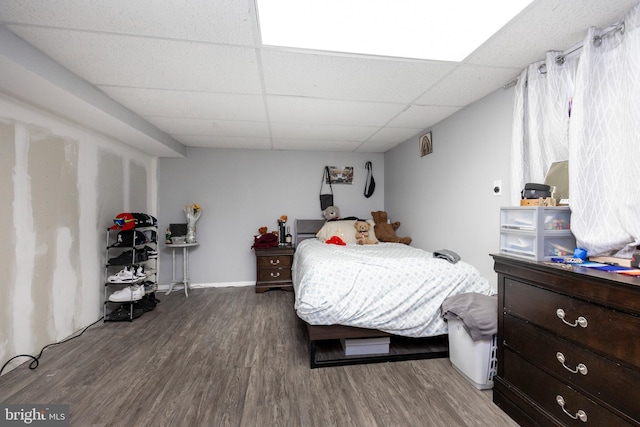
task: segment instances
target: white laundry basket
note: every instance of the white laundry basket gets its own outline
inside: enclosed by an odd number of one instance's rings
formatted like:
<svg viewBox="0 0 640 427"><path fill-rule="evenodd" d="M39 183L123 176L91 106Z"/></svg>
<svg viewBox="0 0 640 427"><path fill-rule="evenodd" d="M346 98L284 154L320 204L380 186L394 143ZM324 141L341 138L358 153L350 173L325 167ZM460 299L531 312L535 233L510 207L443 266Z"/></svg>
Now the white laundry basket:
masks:
<svg viewBox="0 0 640 427"><path fill-rule="evenodd" d="M497 339L495 335L490 339L474 341L466 330L462 321L458 319L448 319L449 339L449 355L452 366L459 372L478 389L489 389L493 387L493 378L497 371Z"/></svg>

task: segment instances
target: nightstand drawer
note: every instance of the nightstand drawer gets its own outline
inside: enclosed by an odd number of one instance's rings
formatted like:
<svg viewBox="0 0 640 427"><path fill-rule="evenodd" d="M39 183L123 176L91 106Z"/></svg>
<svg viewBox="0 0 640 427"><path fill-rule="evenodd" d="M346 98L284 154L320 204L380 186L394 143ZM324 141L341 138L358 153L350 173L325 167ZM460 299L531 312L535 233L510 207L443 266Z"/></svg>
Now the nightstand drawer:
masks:
<svg viewBox="0 0 640 427"><path fill-rule="evenodd" d="M578 344L612 356L624 363L640 367L640 342L637 337L640 326L640 318L581 300L506 278L505 283L505 291L504 308L507 313L531 322Z"/></svg>
<svg viewBox="0 0 640 427"><path fill-rule="evenodd" d="M287 255L271 255L267 256L261 256L257 257L258 268L262 269L275 268L290 268L292 264L292 257Z"/></svg>
<svg viewBox="0 0 640 427"><path fill-rule="evenodd" d="M271 268L263 269L261 268L258 272L258 282L280 282L285 281L289 282L292 278L291 269L289 268Z"/></svg>

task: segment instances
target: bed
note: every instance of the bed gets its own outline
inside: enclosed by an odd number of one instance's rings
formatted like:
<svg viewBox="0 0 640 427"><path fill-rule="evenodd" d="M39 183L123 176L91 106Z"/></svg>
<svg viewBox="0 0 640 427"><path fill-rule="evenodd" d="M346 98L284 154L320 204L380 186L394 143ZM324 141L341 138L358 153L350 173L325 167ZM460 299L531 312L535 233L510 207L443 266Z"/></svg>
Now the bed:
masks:
<svg viewBox="0 0 640 427"><path fill-rule="evenodd" d="M296 249L292 270L296 314L303 321L308 333L310 362L312 368L326 366L441 357L448 357L447 325L440 313L440 305L448 296L461 293L476 292L488 295L492 293L489 283L474 267L463 261L453 264L441 259L434 258L432 253L410 246L394 243L379 243L375 245L356 245L350 238L352 223L345 221L336 223L327 228L323 220L296 220ZM345 357L343 340L368 339L388 336L391 341L388 353ZM343 246L324 243L324 239L334 233L345 235L347 244ZM320 230L320 239L315 237Z"/></svg>

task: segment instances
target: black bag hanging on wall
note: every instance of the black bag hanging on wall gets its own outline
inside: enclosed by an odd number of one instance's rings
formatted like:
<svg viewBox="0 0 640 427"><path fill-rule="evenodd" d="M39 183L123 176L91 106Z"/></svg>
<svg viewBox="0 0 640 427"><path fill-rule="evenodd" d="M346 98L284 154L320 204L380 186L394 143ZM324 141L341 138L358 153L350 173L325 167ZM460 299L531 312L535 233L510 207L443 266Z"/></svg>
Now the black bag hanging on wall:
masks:
<svg viewBox="0 0 640 427"><path fill-rule="evenodd" d="M365 167L367 170L367 177L365 185L364 194L365 198L370 198L374 192L375 188L375 181L372 174L372 163L368 160L365 165Z"/></svg>
<svg viewBox="0 0 640 427"><path fill-rule="evenodd" d="M333 193L329 170L328 166L325 166L323 173L321 184L320 195L319 194L321 210L324 211L328 207L333 205ZM331 192L326 194L322 194L322 190L326 179L329 183L330 189Z"/></svg>

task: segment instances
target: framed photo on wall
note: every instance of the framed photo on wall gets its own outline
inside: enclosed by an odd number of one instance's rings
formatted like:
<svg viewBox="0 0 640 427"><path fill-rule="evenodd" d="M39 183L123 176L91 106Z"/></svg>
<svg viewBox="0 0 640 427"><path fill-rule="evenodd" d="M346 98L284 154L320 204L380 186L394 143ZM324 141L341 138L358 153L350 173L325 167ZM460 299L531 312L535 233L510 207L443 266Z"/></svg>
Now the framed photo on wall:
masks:
<svg viewBox="0 0 640 427"><path fill-rule="evenodd" d="M433 151L432 133L430 131L422 136L421 136L419 141L420 155L422 157L426 155L431 154Z"/></svg>
<svg viewBox="0 0 640 427"><path fill-rule="evenodd" d="M332 184L352 184L353 180L353 173L354 169L353 166L335 167L337 166L328 166L330 175L330 179ZM326 179L325 182L329 183Z"/></svg>

